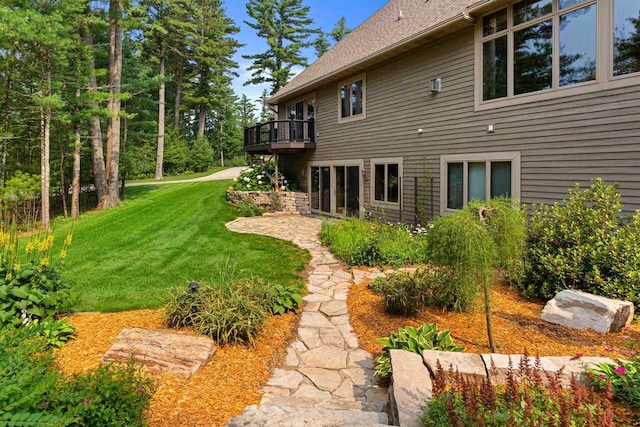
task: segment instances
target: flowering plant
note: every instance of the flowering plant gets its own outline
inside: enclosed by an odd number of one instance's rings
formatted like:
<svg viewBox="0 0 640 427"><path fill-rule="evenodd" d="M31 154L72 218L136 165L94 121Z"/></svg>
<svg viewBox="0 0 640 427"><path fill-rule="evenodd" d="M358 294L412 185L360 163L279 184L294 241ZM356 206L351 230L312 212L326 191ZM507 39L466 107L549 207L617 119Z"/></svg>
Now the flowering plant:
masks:
<svg viewBox="0 0 640 427"><path fill-rule="evenodd" d="M603 363L596 363L595 366L587 367L593 376L593 383L600 388L605 388L609 382L611 384L613 393L615 397L637 408L640 408L640 358L636 349L637 340L628 335L621 335L619 338L623 348L622 352L628 356L628 360L618 359L617 364ZM622 332L629 332L630 328L625 327Z"/></svg>
<svg viewBox="0 0 640 427"><path fill-rule="evenodd" d="M272 191L276 186L282 191L287 191L289 188L289 182L280 172L276 178L275 165L273 161L263 163L249 167L243 170L238 177L234 179L233 189L239 191Z"/></svg>

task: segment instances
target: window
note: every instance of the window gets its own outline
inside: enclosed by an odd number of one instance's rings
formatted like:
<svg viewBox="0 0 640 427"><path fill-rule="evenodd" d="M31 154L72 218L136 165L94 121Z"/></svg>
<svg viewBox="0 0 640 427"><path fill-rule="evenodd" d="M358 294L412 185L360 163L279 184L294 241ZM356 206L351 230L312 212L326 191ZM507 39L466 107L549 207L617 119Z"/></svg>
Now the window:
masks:
<svg viewBox="0 0 640 427"><path fill-rule="evenodd" d="M366 109L365 105L366 95L366 80L364 74L352 79L341 83L339 87L339 122L364 118Z"/></svg>
<svg viewBox="0 0 640 427"><path fill-rule="evenodd" d="M507 7L483 17L481 24L481 57L482 101L515 97L520 95L555 89L586 82L595 81L597 60L597 0L521 0L513 3Z"/></svg>
<svg viewBox="0 0 640 427"><path fill-rule="evenodd" d="M310 174L310 210L314 212L336 216L359 216L363 194L361 172L364 168L362 160L349 160L345 161L313 163L309 168Z"/></svg>
<svg viewBox="0 0 640 427"><path fill-rule="evenodd" d="M374 159L371 163L372 178L371 182L372 200L373 203L385 203L398 204L400 201L402 173L402 158L394 158L392 159Z"/></svg>
<svg viewBox="0 0 640 427"><path fill-rule="evenodd" d="M518 199L520 195L519 189L520 183L520 152L505 152L501 153L475 154L469 155L449 155L441 157L441 208L442 212L460 209L473 200L485 200L495 197L505 197Z"/></svg>
<svg viewBox="0 0 640 427"><path fill-rule="evenodd" d="M640 5L637 0L613 0L613 75L617 76L640 72Z"/></svg>

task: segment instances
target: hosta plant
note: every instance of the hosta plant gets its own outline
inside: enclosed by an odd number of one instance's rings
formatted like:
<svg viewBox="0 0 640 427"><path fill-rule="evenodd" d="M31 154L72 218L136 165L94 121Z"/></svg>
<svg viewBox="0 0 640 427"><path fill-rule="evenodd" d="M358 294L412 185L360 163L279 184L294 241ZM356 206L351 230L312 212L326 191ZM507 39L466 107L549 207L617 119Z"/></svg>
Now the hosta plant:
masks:
<svg viewBox="0 0 640 427"><path fill-rule="evenodd" d="M383 352L376 360L377 364L375 368L374 376L383 377L388 377L391 373L391 364L389 354L389 349L398 349L405 350L420 354L425 350L431 350L452 351L459 352L464 350L463 347L455 345L448 330L437 331L437 323L426 323L418 328L408 326L400 329L396 332L391 332L389 337L376 339L377 341L384 346Z"/></svg>

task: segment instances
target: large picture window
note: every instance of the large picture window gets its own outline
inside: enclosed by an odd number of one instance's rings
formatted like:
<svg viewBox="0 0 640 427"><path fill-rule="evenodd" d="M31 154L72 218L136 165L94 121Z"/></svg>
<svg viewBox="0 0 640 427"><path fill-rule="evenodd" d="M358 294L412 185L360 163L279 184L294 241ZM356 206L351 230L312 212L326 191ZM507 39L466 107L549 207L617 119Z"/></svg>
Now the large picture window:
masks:
<svg viewBox="0 0 640 427"><path fill-rule="evenodd" d="M502 9L483 17L481 32L482 101L506 98L549 90L596 80L597 54L597 0L519 0Z"/></svg>
<svg viewBox="0 0 640 427"><path fill-rule="evenodd" d="M613 0L613 75L617 76L640 72L640 2L637 0Z"/></svg>
<svg viewBox="0 0 640 427"><path fill-rule="evenodd" d="M360 118L364 118L366 109L366 80L364 75L360 75L352 79L342 82L339 86L339 121L356 119Z"/></svg>
<svg viewBox="0 0 640 427"><path fill-rule="evenodd" d="M477 200L482 201L495 197L520 198L520 156L519 152L504 152L496 153L441 156L441 208L442 212L461 209L471 201Z"/></svg>

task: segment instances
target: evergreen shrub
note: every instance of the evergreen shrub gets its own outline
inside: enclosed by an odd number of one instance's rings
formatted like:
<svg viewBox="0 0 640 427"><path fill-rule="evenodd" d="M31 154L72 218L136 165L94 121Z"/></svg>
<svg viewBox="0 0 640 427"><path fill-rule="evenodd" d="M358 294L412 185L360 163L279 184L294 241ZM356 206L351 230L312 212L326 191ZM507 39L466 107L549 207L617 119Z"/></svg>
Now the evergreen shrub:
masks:
<svg viewBox="0 0 640 427"><path fill-rule="evenodd" d="M607 297L632 301L637 307L640 303L640 211L626 218L622 216L621 196L615 185L607 185L601 178L593 180L590 188L582 190L579 185L569 191L569 198L551 206L534 204L527 240L525 279L521 286L524 296L550 298L563 289L576 289Z"/></svg>

